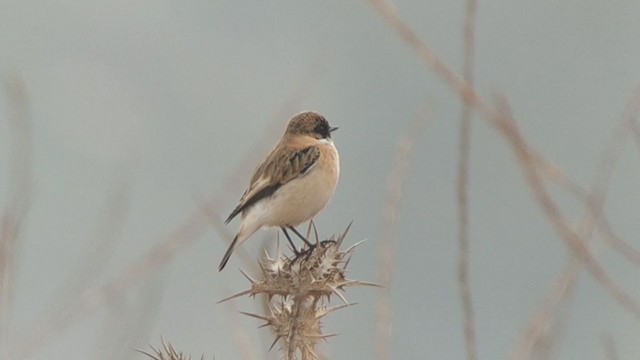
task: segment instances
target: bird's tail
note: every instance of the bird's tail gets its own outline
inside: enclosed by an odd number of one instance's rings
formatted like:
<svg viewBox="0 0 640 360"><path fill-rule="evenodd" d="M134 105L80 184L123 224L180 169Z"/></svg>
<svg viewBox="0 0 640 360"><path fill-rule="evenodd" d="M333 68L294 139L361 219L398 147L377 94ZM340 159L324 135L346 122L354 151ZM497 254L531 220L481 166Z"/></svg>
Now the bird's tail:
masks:
<svg viewBox="0 0 640 360"><path fill-rule="evenodd" d="M237 244L238 240L238 235L236 235L234 239L228 248L223 258L219 265L219 271L222 271L226 265Z"/></svg>

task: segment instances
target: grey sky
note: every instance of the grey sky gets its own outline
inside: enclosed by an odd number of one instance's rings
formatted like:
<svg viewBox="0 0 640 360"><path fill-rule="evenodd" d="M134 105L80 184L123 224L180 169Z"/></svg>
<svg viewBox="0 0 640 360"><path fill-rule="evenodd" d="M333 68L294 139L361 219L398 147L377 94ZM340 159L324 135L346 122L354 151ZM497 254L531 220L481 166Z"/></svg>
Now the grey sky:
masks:
<svg viewBox="0 0 640 360"><path fill-rule="evenodd" d="M306 108L322 112L339 130L334 137L342 159L341 179L333 202L317 219L322 235L340 232L353 219L350 243L368 239L352 259L352 278L377 281L384 203L398 138L426 107L430 122L417 142L407 178L393 280L393 353L395 359L464 359L462 315L457 285L455 175L460 104L457 98L388 27L366 1L281 1L259 2L217 1L68 1L0 0L0 73L19 75L25 82L31 106L35 147L34 194L21 245L13 316L17 341L53 300L76 264L92 250L104 220L105 204L123 186L129 196L126 220L107 268L91 285L109 280L186 221L197 207L196 198L209 193L222 200L214 210L225 217L238 200L254 166L280 135L289 116ZM479 1L476 85L488 100L505 93L528 141L585 188L590 186L604 144L640 80L640 3L633 1ZM228 307L215 302L249 286L237 269L244 264L235 256L221 275L215 269L227 245L210 226L170 264L82 321L76 323L34 352L33 359L139 359L129 348L157 344L161 335L185 352L223 359L245 358L235 341L234 322L244 331L256 354L264 354L269 344L261 342L260 322L233 315L237 310L254 312L258 301L241 298ZM505 141L476 116L473 123L471 182L471 269L480 359L505 359L567 260L567 250L537 206ZM567 315L567 327L558 329L556 359L603 359L602 335L613 335L622 360L640 357L638 322L626 313L588 276L582 276ZM398 11L453 68L461 69L464 1L396 1ZM379 289L361 288L348 290L346 297L358 305L333 316L326 323L327 332L341 335L330 340L325 349L330 359L372 359L375 353L375 315ZM638 247L638 202L640 198L638 149L628 143L614 175L606 208L609 219L622 237ZM638 270L618 255L600 246L604 266L639 300ZM8 203L8 137L6 93L0 89L0 205ZM555 186L553 192L572 224L578 222L583 206ZM230 189L220 187L246 157L253 159L244 165ZM258 256L259 240L245 245L252 257ZM123 329L104 320L126 318ZM262 231L256 238L273 238L276 231ZM143 294L153 294L151 307Z"/></svg>

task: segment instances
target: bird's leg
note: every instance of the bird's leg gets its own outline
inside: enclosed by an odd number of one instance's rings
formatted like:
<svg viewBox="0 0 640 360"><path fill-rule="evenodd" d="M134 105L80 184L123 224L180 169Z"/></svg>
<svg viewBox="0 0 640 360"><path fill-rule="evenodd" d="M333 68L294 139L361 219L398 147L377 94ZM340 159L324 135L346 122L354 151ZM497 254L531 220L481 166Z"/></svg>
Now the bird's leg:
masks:
<svg viewBox="0 0 640 360"><path fill-rule="evenodd" d="M298 251L296 247L290 237L285 227L281 227L281 229L285 235L291 246L295 254L298 255Z"/></svg>
<svg viewBox="0 0 640 360"><path fill-rule="evenodd" d="M287 227L291 230L299 237L303 240L310 249L313 248L313 245L302 235L295 229L295 227L288 225Z"/></svg>

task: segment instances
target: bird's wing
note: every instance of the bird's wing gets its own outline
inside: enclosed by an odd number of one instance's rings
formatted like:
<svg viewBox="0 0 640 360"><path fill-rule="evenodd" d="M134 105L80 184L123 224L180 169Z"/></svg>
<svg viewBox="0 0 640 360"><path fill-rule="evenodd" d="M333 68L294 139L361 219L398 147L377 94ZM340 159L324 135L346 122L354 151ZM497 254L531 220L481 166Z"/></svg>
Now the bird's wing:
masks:
<svg viewBox="0 0 640 360"><path fill-rule="evenodd" d="M236 208L231 213L224 223L230 222L235 216L260 200L271 195L282 186L290 181L303 176L315 165L320 157L320 149L316 146L309 146L296 151L273 151L267 158L256 170L253 176L249 189L245 192Z"/></svg>

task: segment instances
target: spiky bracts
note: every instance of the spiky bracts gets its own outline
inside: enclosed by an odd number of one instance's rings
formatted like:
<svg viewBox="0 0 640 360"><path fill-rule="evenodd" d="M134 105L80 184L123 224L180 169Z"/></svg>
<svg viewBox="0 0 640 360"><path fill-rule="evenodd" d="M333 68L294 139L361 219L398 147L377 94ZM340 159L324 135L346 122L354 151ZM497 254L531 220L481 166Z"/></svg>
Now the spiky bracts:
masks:
<svg viewBox="0 0 640 360"><path fill-rule="evenodd" d="M153 360L192 360L191 356L185 355L181 352L175 349L172 344L165 340L161 338L162 347L157 349L152 346L150 346L152 353L147 352L140 350L136 350L139 352L147 356ZM205 360L204 354L199 360Z"/></svg>
<svg viewBox="0 0 640 360"><path fill-rule="evenodd" d="M312 248L306 247L291 257L285 256L278 249L274 258L267 254L259 263L261 274L259 279L254 279L242 272L251 283L251 288L221 301L224 301L244 295L254 296L262 294L267 296L269 313L265 315L242 313L266 321L265 325L271 328L274 334L274 341L271 347L280 341L284 359L289 360L299 359L304 360L317 359L316 346L318 342L334 335L322 333L321 319L331 312L351 305L342 293L347 286L374 284L346 279L346 269L354 249L360 242L345 250L339 250L350 227L345 230L337 239L333 237L324 241L319 241L316 234L316 243ZM333 307L328 306L333 294L339 297L345 304Z"/></svg>

